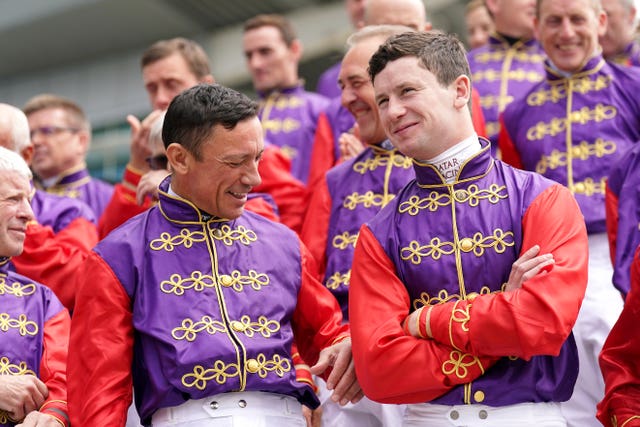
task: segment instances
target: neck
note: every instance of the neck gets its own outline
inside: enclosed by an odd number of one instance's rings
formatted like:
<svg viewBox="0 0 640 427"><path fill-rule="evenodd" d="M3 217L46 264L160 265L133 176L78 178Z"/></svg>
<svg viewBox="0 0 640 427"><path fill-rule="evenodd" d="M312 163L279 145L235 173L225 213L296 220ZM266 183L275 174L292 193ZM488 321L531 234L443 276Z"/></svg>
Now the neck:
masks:
<svg viewBox="0 0 640 427"><path fill-rule="evenodd" d="M451 183L455 181L463 163L471 157L481 151L481 146L477 134L473 133L472 135L466 138L432 159L428 160L424 163L433 164L445 179L447 183Z"/></svg>

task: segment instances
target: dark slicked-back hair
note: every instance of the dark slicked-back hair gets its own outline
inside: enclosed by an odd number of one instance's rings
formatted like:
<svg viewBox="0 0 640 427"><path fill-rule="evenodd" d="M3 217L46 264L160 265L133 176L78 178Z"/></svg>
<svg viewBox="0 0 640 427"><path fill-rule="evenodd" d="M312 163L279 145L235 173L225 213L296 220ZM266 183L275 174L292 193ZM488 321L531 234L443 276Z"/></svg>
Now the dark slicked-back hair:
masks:
<svg viewBox="0 0 640 427"><path fill-rule="evenodd" d="M197 160L201 160L201 146L213 131L214 126L219 125L230 131L240 122L257 116L258 107L256 103L246 96L232 89L216 84L200 84L184 91L173 99L169 106L165 116L162 132L162 137L165 148L172 143L178 143L187 149Z"/></svg>
<svg viewBox="0 0 640 427"><path fill-rule="evenodd" d="M170 39L157 41L144 51L141 60L141 69L149 65L177 53L181 55L192 73L200 80L211 73L208 56L202 46L192 40L180 37Z"/></svg>
<svg viewBox="0 0 640 427"><path fill-rule="evenodd" d="M413 56L418 58L422 66L434 75L442 86L448 86L452 83L461 75L471 76L464 46L456 36L435 31L427 32L409 32L393 36L380 46L376 53L370 58L368 73L373 83L376 76L385 68L388 63L406 56Z"/></svg>

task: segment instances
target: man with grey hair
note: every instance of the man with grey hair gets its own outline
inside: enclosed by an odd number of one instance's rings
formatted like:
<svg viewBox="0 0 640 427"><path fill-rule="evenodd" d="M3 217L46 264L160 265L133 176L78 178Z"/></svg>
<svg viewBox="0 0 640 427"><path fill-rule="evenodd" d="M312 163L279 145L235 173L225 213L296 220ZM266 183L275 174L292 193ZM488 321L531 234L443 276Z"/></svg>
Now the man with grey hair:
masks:
<svg viewBox="0 0 640 427"><path fill-rule="evenodd" d="M10 270L9 260L22 252L28 224L34 218L29 201L31 193L31 172L22 158L16 153L0 146L0 317L4 323L0 329L0 419L0 425L11 427L18 424L22 427L57 427L70 425L67 413L66 372L67 349L70 329L70 320L68 312L50 289Z"/></svg>
<svg viewBox="0 0 640 427"><path fill-rule="evenodd" d="M606 60L625 65L634 66L640 66L640 46L635 39L637 23L636 20L636 6L634 0L602 0L602 6L607 15L607 28L605 34L599 37L599 41L603 51L603 55Z"/></svg>

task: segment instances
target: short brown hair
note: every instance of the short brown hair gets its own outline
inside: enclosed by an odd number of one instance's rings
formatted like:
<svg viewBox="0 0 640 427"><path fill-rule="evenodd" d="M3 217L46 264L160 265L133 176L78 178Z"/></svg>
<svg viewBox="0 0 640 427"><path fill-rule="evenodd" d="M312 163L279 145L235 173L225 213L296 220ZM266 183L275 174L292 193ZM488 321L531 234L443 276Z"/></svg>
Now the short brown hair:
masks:
<svg viewBox="0 0 640 427"><path fill-rule="evenodd" d="M248 20L244 24L244 31L245 33L251 30L267 26L275 27L280 33L283 40L288 47L298 38L291 22L281 15L275 14L260 14Z"/></svg>
<svg viewBox="0 0 640 427"><path fill-rule="evenodd" d="M31 98L24 106L23 110L26 116L28 116L38 111L52 109L61 109L65 111L68 125L91 133L91 126L84 112L80 106L74 102L66 98L52 94L41 94Z"/></svg>
<svg viewBox="0 0 640 427"><path fill-rule="evenodd" d="M141 67L143 68L155 62L177 53L180 54L187 64L191 72L200 80L211 74L208 56L205 51L199 44L192 40L180 37L170 39L157 41L144 51L141 60Z"/></svg>

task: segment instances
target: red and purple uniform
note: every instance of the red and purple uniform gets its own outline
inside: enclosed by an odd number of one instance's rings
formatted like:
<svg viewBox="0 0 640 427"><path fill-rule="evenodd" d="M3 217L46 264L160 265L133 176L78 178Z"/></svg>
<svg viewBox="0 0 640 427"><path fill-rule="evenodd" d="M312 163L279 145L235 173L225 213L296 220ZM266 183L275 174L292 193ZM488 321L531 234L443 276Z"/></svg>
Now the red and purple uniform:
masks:
<svg viewBox="0 0 640 427"><path fill-rule="evenodd" d="M622 52L612 57L607 58L607 62L608 61L627 66L640 66L640 44L635 41L631 41Z"/></svg>

